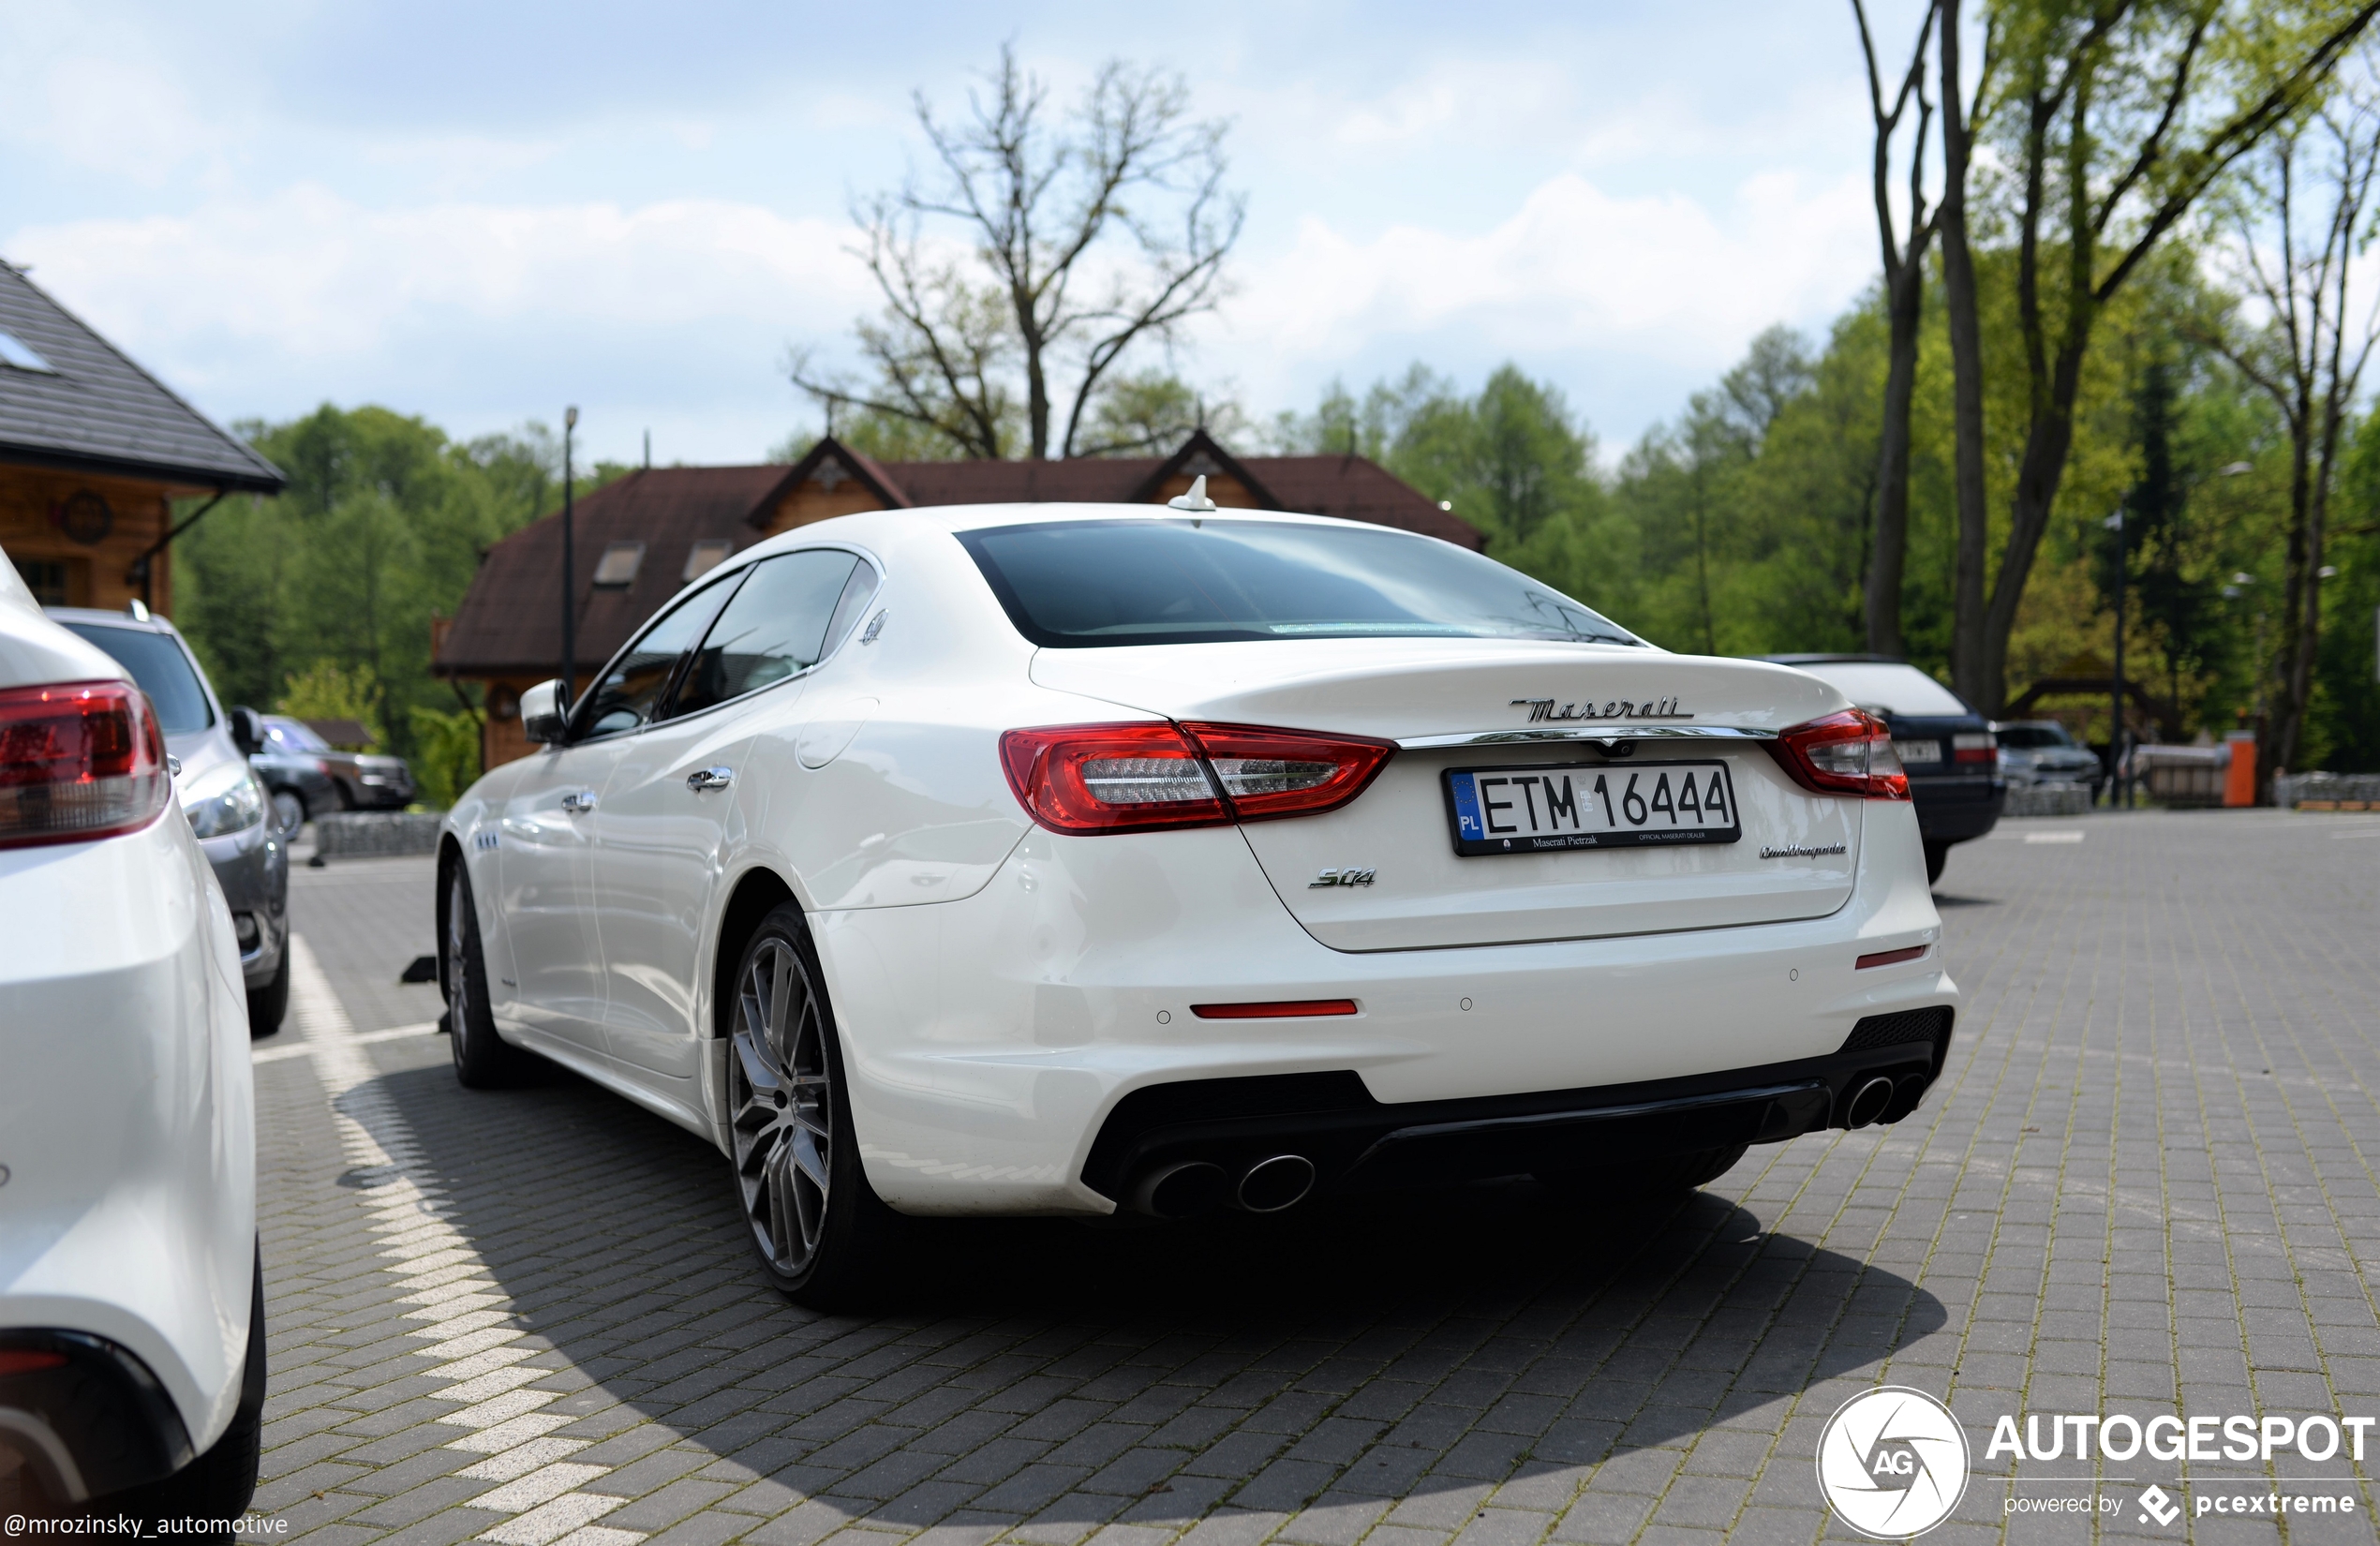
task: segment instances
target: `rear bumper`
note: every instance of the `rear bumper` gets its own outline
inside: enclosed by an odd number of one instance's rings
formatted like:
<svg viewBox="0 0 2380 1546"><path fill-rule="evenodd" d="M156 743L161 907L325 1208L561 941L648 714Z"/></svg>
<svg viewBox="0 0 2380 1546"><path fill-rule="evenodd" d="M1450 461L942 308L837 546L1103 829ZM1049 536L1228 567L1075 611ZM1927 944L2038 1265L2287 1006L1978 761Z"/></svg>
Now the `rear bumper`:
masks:
<svg viewBox="0 0 2380 1546"><path fill-rule="evenodd" d="M1828 1120L1841 1070L1828 1063L1866 1018L1956 1005L1958 991L1943 971L1917 823L1907 804L1869 804L1852 900L1832 915L1792 922L1508 945L1353 953L1325 948L1291 918L1234 829L1062 840L1031 835L977 897L932 905L812 912L811 923L837 1014L855 1122L870 1183L892 1207L913 1213L1108 1213L1120 1182L1091 1165L1112 1115L1144 1092L1186 1082L1320 1075L1361 1089L1361 1118L1331 1117L1368 1146L1390 1132L1497 1114L1536 1119L1595 1108L1578 1122L1622 1134L1609 1107L1640 1098L1747 1090L1813 1077L1826 1085L1796 1122ZM1349 999L1356 1014L1263 1019L1200 1018L1197 1003ZM1432 1135L1433 1165L1532 1167L1479 1157L1510 1137ZM1860 970L1859 958L1915 948L1913 959Z"/></svg>
<svg viewBox="0 0 2380 1546"><path fill-rule="evenodd" d="M1081 1174L1085 1185L1116 1202L1164 1214L1152 1182L1183 1166L1211 1166L1220 1172L1218 1197L1260 1162L1289 1154L1312 1165L1316 1193L1404 1189L1517 1174L1543 1174L1786 1139L1827 1127L1897 1121L1916 1107L1946 1058L1954 1014L1947 1006L1864 1019L1834 1054L1717 1074L1599 1088L1398 1105L1377 1103L1353 1071L1179 1082L1147 1087L1119 1101L1102 1126ZM1891 1082L1890 1098L1853 1117L1853 1093L1878 1078Z"/></svg>
<svg viewBox="0 0 2380 1546"><path fill-rule="evenodd" d="M171 811L144 830L99 841L0 853L0 1131L10 1177L0 1192L0 1336L22 1330L84 1333L124 1350L167 1393L194 1449L203 1452L231 1420L245 1360L256 1252L253 1096L245 1000L228 914L187 823Z"/></svg>

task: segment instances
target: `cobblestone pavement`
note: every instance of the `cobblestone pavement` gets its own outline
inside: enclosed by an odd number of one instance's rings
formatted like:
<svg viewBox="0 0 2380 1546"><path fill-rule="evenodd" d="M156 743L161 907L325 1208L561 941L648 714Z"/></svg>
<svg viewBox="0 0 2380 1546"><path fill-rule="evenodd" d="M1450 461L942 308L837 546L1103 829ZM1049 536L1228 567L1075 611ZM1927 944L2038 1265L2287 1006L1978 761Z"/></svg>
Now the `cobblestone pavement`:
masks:
<svg viewBox="0 0 2380 1546"><path fill-rule="evenodd" d="M434 990L395 980L431 943L428 860L366 860L299 872L293 1022L258 1051L272 1368L261 1509L324 1541L592 1546L764 1543L1098 1546L1535 1546L1535 1542L1855 1539L1822 1508L1812 1470L1818 1433L1841 1401L1884 1381L1943 1395L1965 1422L1976 1466L1956 1516L1929 1539L2373 1539L2372 1461L2171 1464L1986 1459L1994 1420L2009 1413L2380 1413L2380 819L2254 812L2024 821L1954 854L1941 892L1950 961L1970 997L1943 1081L1907 1122L1761 1149L1703 1193L1662 1212L1583 1211L1521 1182L1187 1227L1123 1231L1045 1221L938 1228L903 1298L871 1319L815 1316L767 1291L749 1263L721 1157L684 1133L567 1075L516 1093L465 1093L452 1079ZM2269 1492L2353 1496L2353 1517L2149 1520L2130 1503L2151 1481L2182 1497ZM2094 1469L2120 1513L2009 1516L2009 1499L2090 1495Z"/></svg>

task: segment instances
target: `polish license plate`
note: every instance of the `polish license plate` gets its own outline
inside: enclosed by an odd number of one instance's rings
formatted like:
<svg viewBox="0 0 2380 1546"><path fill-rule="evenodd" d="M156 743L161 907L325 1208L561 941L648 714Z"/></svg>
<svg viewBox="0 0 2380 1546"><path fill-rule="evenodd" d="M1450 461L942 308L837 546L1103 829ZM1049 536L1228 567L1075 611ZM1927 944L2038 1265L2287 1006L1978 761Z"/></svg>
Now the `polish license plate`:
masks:
<svg viewBox="0 0 2380 1546"><path fill-rule="evenodd" d="M1456 853L1465 857L1657 844L1735 842L1741 836L1739 816L1727 764L1713 762L1628 763L1448 770L1445 776Z"/></svg>
<svg viewBox="0 0 2380 1546"><path fill-rule="evenodd" d="M1922 764L1940 764L1942 760L1942 747L1939 739L1920 739L1916 740L1894 740L1893 745L1896 755L1904 766Z"/></svg>

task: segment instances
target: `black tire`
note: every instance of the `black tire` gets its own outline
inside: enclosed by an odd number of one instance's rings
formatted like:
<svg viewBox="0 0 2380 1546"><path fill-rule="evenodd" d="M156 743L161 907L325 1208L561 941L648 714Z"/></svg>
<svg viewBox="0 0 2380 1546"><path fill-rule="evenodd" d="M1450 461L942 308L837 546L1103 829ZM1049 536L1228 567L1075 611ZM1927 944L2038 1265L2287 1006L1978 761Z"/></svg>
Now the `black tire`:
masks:
<svg viewBox="0 0 2380 1546"><path fill-rule="evenodd" d="M1952 845L1945 843L1928 842L1924 845L1927 878L1929 885L1938 884L1945 867L1947 855Z"/></svg>
<svg viewBox="0 0 2380 1546"><path fill-rule="evenodd" d="M448 875L442 974L451 1051L458 1082L469 1089L503 1089L522 1083L534 1069L530 1055L502 1040L495 1027L490 1007L481 940L468 876L458 857Z"/></svg>
<svg viewBox="0 0 2380 1546"><path fill-rule="evenodd" d="M309 816L304 797L295 790L284 788L272 791L271 798L275 832L286 842L293 840Z"/></svg>
<svg viewBox="0 0 2380 1546"><path fill-rule="evenodd" d="M1663 1198L1695 1190L1719 1178L1742 1159L1748 1146L1740 1144L1628 1164L1538 1172L1536 1180L1568 1200L1582 1204Z"/></svg>
<svg viewBox="0 0 2380 1546"><path fill-rule="evenodd" d="M174 1475L157 1482L92 1500L82 1510L90 1516L123 1515L152 1522L196 1518L226 1521L240 1520L253 1499L259 1479L261 1428L267 1380L267 1344L260 1253L253 1277L251 1316L240 1399L231 1423L213 1446Z"/></svg>
<svg viewBox="0 0 2380 1546"><path fill-rule="evenodd" d="M263 988L248 989L246 997L248 1018L252 1039L260 1039L276 1033L285 1019L290 995L291 968L288 940L285 936L279 963L272 979Z"/></svg>
<svg viewBox="0 0 2380 1546"><path fill-rule="evenodd" d="M854 1130L837 1031L812 942L798 906L787 903L768 914L747 943L736 967L728 1016L727 1081L735 1183L751 1241L765 1276L780 1292L814 1310L861 1309L879 1293L902 1234L900 1219L877 1197L866 1180Z"/></svg>

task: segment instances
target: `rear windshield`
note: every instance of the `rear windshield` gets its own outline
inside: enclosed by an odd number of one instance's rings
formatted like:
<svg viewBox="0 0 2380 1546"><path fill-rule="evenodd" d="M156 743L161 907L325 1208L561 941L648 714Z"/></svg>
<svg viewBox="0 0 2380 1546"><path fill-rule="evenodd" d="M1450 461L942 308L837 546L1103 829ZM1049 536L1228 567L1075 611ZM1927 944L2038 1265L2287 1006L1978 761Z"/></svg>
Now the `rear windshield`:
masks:
<svg viewBox="0 0 2380 1546"><path fill-rule="evenodd" d="M1799 667L1836 685L1855 705L1906 717L1969 717L1974 712L1951 691L1916 667L1897 662L1815 662Z"/></svg>
<svg viewBox="0 0 2380 1546"><path fill-rule="evenodd" d="M1329 637L1441 637L1578 640L1632 645L1642 642L1584 605L1482 556L1434 540L1375 526L1155 517L1032 523L957 533L1021 634L1039 647L1070 647Z"/></svg>
<svg viewBox="0 0 2380 1546"><path fill-rule="evenodd" d="M63 625L119 662L151 700L164 733L179 734L204 730L214 721L205 693L182 647L171 636L154 632L71 622Z"/></svg>
<svg viewBox="0 0 2380 1546"><path fill-rule="evenodd" d="M2023 725L2002 727L1997 738L2001 746L2023 750L2034 750L2056 747L2069 747L2075 744L2061 725Z"/></svg>

